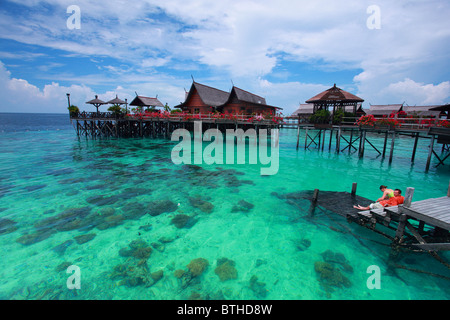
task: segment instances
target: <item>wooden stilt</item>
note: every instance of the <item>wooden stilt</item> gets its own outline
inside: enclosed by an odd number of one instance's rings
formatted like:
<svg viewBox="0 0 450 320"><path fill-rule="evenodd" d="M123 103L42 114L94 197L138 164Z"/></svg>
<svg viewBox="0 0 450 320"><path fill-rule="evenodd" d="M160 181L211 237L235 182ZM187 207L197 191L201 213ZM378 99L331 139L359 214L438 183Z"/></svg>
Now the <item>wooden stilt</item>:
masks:
<svg viewBox="0 0 450 320"><path fill-rule="evenodd" d="M447 197L450 197L450 182L449 180L449 185L447 193Z"/></svg>
<svg viewBox="0 0 450 320"><path fill-rule="evenodd" d="M391 163L393 159L393 155L395 142L395 138L396 134L394 130L392 133L392 135L391 146L389 159L389 163Z"/></svg>
<svg viewBox="0 0 450 320"><path fill-rule="evenodd" d="M406 226L407 218L406 214L401 214L400 218L399 216L399 221L395 237L394 242L401 243L404 232L405 226Z"/></svg>
<svg viewBox="0 0 450 320"><path fill-rule="evenodd" d="M427 160L426 167L425 171L428 171L430 166L431 157L433 152L435 136L433 134L431 137L431 140L429 148L429 152Z"/></svg>
<svg viewBox="0 0 450 320"><path fill-rule="evenodd" d="M297 130L297 141L296 148L298 151L299 145L299 140L300 130L300 126L298 123Z"/></svg>
<svg viewBox="0 0 450 320"><path fill-rule="evenodd" d="M387 142L388 135L388 131L386 131L385 134L384 143L382 156L383 158L385 157Z"/></svg>
<svg viewBox="0 0 450 320"><path fill-rule="evenodd" d="M357 183L353 183L352 186L351 194L352 196L356 195L357 185Z"/></svg>
<svg viewBox="0 0 450 320"><path fill-rule="evenodd" d="M350 132L350 136L349 149L348 147L349 154L350 154L353 141L353 128Z"/></svg>
<svg viewBox="0 0 450 320"><path fill-rule="evenodd" d="M414 144L413 149L411 160L411 162L414 162L417 146L419 137L419 133L416 133L415 136Z"/></svg>
<svg viewBox="0 0 450 320"><path fill-rule="evenodd" d="M341 128L339 127L338 129L336 141L336 150L338 154L340 152L340 148L341 134Z"/></svg>
<svg viewBox="0 0 450 320"><path fill-rule="evenodd" d="M333 133L333 128L331 128L330 132L329 147L329 152L331 150L331 146Z"/></svg>
<svg viewBox="0 0 450 320"><path fill-rule="evenodd" d="M305 150L307 148L307 144L308 132L308 127L306 127L305 130Z"/></svg>
<svg viewBox="0 0 450 320"><path fill-rule="evenodd" d="M322 148L322 152L324 149L325 141L326 133L326 129L324 129L323 132Z"/></svg>
<svg viewBox="0 0 450 320"><path fill-rule="evenodd" d="M367 131L363 130L361 132L360 145L359 152L359 156L361 159L364 155L365 142L366 138L365 139L366 133L366 132Z"/></svg>

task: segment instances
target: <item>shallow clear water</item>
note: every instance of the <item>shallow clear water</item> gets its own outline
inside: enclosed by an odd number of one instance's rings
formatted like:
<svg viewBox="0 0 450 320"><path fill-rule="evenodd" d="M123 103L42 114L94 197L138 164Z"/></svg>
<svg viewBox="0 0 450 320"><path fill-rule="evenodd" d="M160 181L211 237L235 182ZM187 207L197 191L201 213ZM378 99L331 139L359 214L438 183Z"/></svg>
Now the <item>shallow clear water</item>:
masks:
<svg viewBox="0 0 450 320"><path fill-rule="evenodd" d="M354 181L358 183L357 195L373 200L380 196L379 185L385 184L392 188L415 187L414 200L444 196L447 191L450 175L450 165L436 167L435 159L429 173L424 173L428 141L420 140L415 163L410 162L412 143L409 137L398 137L392 165L367 145L364 159L359 159L356 153L328 151L328 137L324 151L303 149L304 131L300 138L300 149L296 150L296 130L282 129L280 133L280 161L278 175L260 176L260 165L204 165L193 166L173 165L170 152L177 143L162 139L124 139L94 140L78 139L66 115L22 115L0 114L0 271L0 299L368 299L449 299L450 281L428 273L450 277L450 270L425 253L400 253L396 261L389 258L390 249L388 240L328 210L317 210L314 217L308 217L309 201L288 202L283 195L317 189L324 191L350 191ZM71 265L79 266L81 289L68 290L66 269ZM379 266L381 289L368 289L368 266ZM317 267L326 260L333 271L321 279ZM383 137L370 136L369 140L380 149ZM194 264L200 268L200 275L194 276ZM450 256L445 252L442 257L448 261ZM25 126L18 120L21 116Z"/></svg>

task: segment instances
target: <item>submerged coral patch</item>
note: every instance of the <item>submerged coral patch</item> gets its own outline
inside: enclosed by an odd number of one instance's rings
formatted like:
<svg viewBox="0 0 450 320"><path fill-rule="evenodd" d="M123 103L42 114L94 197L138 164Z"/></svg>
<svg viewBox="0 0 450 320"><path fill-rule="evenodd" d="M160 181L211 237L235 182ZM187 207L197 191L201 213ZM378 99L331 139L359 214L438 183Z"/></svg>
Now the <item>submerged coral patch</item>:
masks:
<svg viewBox="0 0 450 320"><path fill-rule="evenodd" d="M16 222L12 220L5 218L0 218L0 235L5 234L11 233L17 230Z"/></svg>
<svg viewBox="0 0 450 320"><path fill-rule="evenodd" d="M171 224L175 225L178 228L190 228L196 223L196 219L188 215L182 214L178 214L171 220Z"/></svg>
<svg viewBox="0 0 450 320"><path fill-rule="evenodd" d="M151 202L147 205L148 213L152 216L157 216L163 213L168 213L173 212L177 210L178 206L177 204L170 200L156 200Z"/></svg>
<svg viewBox="0 0 450 320"><path fill-rule="evenodd" d="M207 260L203 258L192 259L191 261L187 266L187 267L192 275L192 276L196 277L199 276L205 271L209 264L208 260Z"/></svg>
<svg viewBox="0 0 450 320"><path fill-rule="evenodd" d="M227 258L222 258L217 260L217 266L215 269L215 274L219 277L221 281L225 281L235 279L237 279L237 270L235 267L235 263L234 261Z"/></svg>

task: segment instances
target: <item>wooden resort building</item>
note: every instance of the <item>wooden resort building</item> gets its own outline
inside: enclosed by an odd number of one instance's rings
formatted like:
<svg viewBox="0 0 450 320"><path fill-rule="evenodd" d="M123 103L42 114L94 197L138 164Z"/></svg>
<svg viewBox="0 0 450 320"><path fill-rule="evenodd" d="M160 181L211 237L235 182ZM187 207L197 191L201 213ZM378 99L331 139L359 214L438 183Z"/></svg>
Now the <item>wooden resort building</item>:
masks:
<svg viewBox="0 0 450 320"><path fill-rule="evenodd" d="M190 90L186 95L185 101L179 105L174 107L179 109L186 113L197 114L201 113L204 114L215 112L217 107L224 104L227 100L229 96L229 93L215 88L198 83L194 81L191 86Z"/></svg>
<svg viewBox="0 0 450 320"><path fill-rule="evenodd" d="M259 96L234 86L229 93L215 88L198 83L194 81L189 91L186 95L185 101L179 105L175 106L175 108L180 108L183 112L195 114L201 113L204 114L217 112L224 113L235 113L251 115L252 114L276 113L280 108L273 106L267 105L265 98Z"/></svg>
<svg viewBox="0 0 450 320"><path fill-rule="evenodd" d="M259 96L234 86L233 87L226 102L224 104L217 107L217 111L224 113L235 113L251 115L252 114L276 114L277 111L283 109L278 107L267 105L265 98Z"/></svg>
<svg viewBox="0 0 450 320"><path fill-rule="evenodd" d="M350 93L339 88L335 85L329 89L322 92L306 101L307 104L313 104L313 113L321 109L329 110L333 113L338 110L344 110L344 108L348 113L350 109L353 114L356 114L358 109L358 103L364 102L364 100L357 96Z"/></svg>
<svg viewBox="0 0 450 320"><path fill-rule="evenodd" d="M367 110L367 114L373 115L375 117L379 117L388 116L393 113L395 114L401 111L403 111L403 104L389 104L387 105L370 105L370 107L368 111Z"/></svg>
<svg viewBox="0 0 450 320"><path fill-rule="evenodd" d="M146 107L144 108L149 108L164 107L164 105L156 98L141 96L136 96L130 104L130 106L136 106L141 108Z"/></svg>
<svg viewBox="0 0 450 320"><path fill-rule="evenodd" d="M403 111L405 111L408 116L418 116L422 118L439 118L446 115L447 114L443 111L439 110L433 110L433 108L441 107L437 105L434 105L430 106L405 106L403 107Z"/></svg>

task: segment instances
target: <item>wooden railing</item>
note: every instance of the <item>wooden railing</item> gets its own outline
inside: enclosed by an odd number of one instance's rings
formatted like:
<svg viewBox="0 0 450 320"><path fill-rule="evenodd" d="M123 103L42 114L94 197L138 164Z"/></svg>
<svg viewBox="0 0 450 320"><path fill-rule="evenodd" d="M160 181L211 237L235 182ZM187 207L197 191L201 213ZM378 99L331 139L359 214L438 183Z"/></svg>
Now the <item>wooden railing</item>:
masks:
<svg viewBox="0 0 450 320"><path fill-rule="evenodd" d="M425 130L431 127L441 127L444 121L450 121L446 119L436 118L405 118L393 118L397 121L399 125L397 127L405 129L421 129ZM301 124L308 125L314 125L309 122L307 118L285 118L284 121L285 124L292 127L298 124L299 119ZM357 122L360 117L343 117L342 122L338 125L350 125L357 126ZM380 120L392 119L392 118L374 117L375 121Z"/></svg>
<svg viewBox="0 0 450 320"><path fill-rule="evenodd" d="M71 113L70 115L71 119L88 120L122 119L139 120L143 120L164 121L164 120L181 122L182 121L194 121L198 120L219 123L228 123L245 122L255 124L259 123L262 124L277 124L282 123L283 118L278 116L266 119L262 116L258 116L239 114L194 114L172 113L157 113L155 112L151 113L129 114L117 114L110 112L83 112L79 113Z"/></svg>

